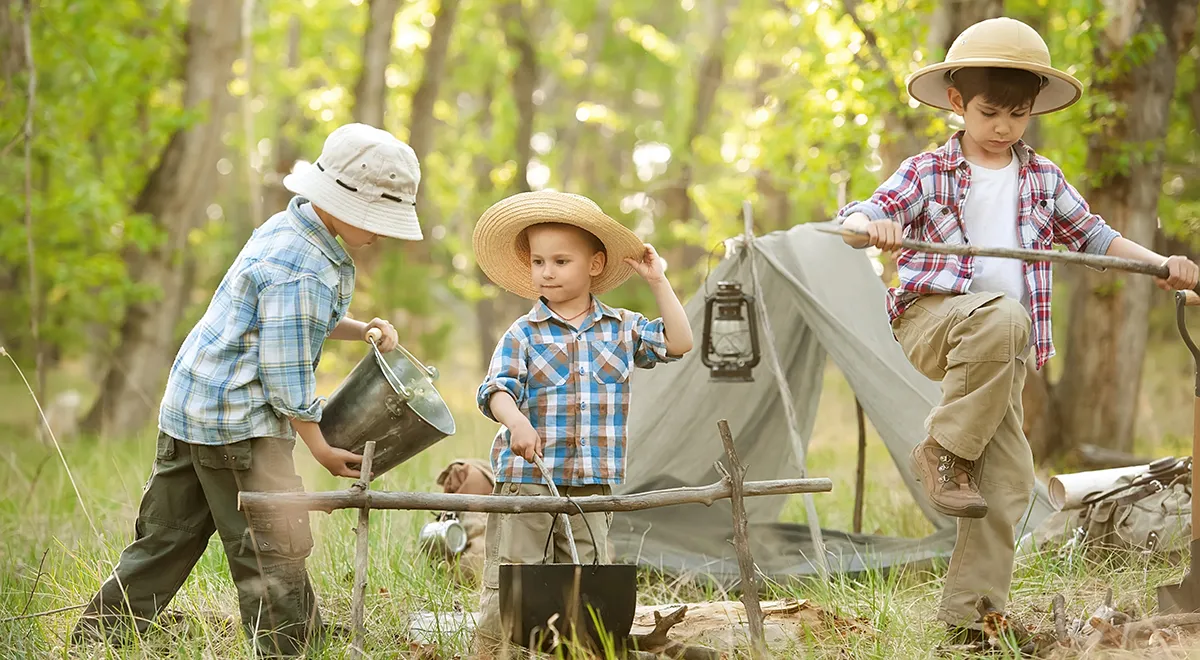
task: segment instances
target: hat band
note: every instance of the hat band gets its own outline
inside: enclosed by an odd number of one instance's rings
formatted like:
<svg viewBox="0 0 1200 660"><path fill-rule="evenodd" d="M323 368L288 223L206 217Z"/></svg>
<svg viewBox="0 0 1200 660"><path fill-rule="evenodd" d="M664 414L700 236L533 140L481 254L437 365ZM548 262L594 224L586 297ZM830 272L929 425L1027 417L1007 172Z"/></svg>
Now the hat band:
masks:
<svg viewBox="0 0 1200 660"><path fill-rule="evenodd" d="M415 197L413 201L409 202L397 196L392 195L388 193L380 193L380 196L385 199L399 203L408 203L415 207L416 204ZM340 178L334 178L336 183L343 188L349 191L357 193L359 189L351 186L342 181ZM322 174L326 172L325 168L318 161L314 164Z"/></svg>
<svg viewBox="0 0 1200 660"><path fill-rule="evenodd" d="M1037 76L1040 81L1039 89L1047 87L1050 83L1050 78L1046 76L1027 69L1021 69ZM958 68L946 70L945 77L947 83L952 85L954 83L953 76L958 72L966 68L976 68L974 67L960 67Z"/></svg>

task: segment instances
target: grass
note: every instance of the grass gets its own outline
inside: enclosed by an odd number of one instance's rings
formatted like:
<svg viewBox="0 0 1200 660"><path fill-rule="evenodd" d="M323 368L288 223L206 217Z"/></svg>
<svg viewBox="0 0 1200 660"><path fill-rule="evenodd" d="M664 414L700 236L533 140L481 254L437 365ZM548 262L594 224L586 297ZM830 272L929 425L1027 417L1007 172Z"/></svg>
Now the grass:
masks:
<svg viewBox="0 0 1200 660"><path fill-rule="evenodd" d="M37 441L31 422L34 408L22 384L7 377L0 388L0 494L0 619L85 603L94 593L131 537L141 490L153 461L153 432L117 441L64 440L63 451L83 498L77 498L58 455ZM943 628L934 620L942 568L934 566L770 585L767 596L808 599L829 613L861 620L863 626L815 629L792 648L778 648L780 657L912 658L933 656L936 647L947 642ZM0 623L0 657L249 658L252 652L237 626L224 625L224 617L237 617L236 594L216 538L170 607L184 616L155 627L130 647L69 649L66 641L77 611ZM427 512L390 512L371 517L371 568L366 611L368 657L409 657L408 616L421 611L473 611L477 601L475 585L461 583L417 551L415 540ZM1062 592L1070 610L1079 616L1099 604L1110 585L1119 605L1141 612L1153 611L1154 585L1178 580L1184 568L1141 557L1119 557L1099 565L1082 556L1045 553L1023 558L1016 570L1009 610L1030 624L1046 624L1051 595ZM810 474L831 477L837 486L834 493L815 496L824 526L850 529L853 504L855 422L853 396L837 370L829 369L810 453ZM1155 346L1148 358L1140 418L1139 452L1188 454L1191 373L1184 351L1174 342ZM494 428L473 409L474 372L460 365L447 365L440 389L456 415L458 433L380 478L374 487L390 490L435 490L436 474L455 457L486 455ZM316 544L309 566L326 621L349 622L355 511L311 515ZM911 501L888 454L872 431L868 442L865 532L921 536L932 530ZM731 597L707 586L675 582L646 573L641 578L640 603L649 604ZM349 481L332 478L299 447L296 462L308 490L342 489ZM467 653L468 636L451 629L441 639L435 653L442 658ZM51 391L68 386L89 387L87 375L66 370L51 381ZM322 369L323 374L347 373L351 363L332 354ZM319 657L346 658L349 644L337 640L321 651ZM803 520L803 507L797 497L785 506L784 519ZM0 373L13 372L6 359ZM93 532L83 507L99 531Z"/></svg>

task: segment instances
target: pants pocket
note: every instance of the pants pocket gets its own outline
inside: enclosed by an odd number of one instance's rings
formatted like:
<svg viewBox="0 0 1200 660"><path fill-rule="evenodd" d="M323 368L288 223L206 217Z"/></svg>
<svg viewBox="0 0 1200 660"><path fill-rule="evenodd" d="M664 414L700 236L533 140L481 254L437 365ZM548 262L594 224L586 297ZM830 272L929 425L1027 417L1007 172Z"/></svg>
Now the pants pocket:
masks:
<svg viewBox="0 0 1200 660"><path fill-rule="evenodd" d="M160 432L157 439L156 456L157 460L166 461L174 459L176 455L175 440L173 437L165 433Z"/></svg>
<svg viewBox="0 0 1200 660"><path fill-rule="evenodd" d="M299 560L307 558L311 553L314 543L307 511L292 511L272 509L253 513L247 512L247 529L242 539L241 550L242 554L273 555L286 560Z"/></svg>

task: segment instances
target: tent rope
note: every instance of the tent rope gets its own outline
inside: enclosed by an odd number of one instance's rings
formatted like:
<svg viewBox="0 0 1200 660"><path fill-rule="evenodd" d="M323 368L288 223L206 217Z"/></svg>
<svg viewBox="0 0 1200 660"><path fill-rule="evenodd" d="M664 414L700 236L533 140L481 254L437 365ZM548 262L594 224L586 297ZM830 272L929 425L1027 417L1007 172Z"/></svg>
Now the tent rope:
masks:
<svg viewBox="0 0 1200 660"><path fill-rule="evenodd" d="M766 356L780 392L788 425L790 439L800 464L800 477L804 479L807 475L806 454L806 446L799 431L794 403L787 380L781 365L771 326L769 314L759 314L757 305L753 312L759 315L763 331ZM803 497L808 525L817 560L816 566L822 579L827 579L830 572L823 537L812 493L806 493ZM752 216L752 209L749 201L744 201L743 209L745 223L744 238L746 244L754 292L757 294L762 291L757 264L757 249L755 245Z"/></svg>

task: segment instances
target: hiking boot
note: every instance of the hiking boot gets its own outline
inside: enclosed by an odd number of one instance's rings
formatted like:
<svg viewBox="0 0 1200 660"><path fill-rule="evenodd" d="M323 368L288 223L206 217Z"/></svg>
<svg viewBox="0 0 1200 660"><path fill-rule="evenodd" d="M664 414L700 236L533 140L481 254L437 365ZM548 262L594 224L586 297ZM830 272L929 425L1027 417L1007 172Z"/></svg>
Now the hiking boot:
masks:
<svg viewBox="0 0 1200 660"><path fill-rule="evenodd" d="M945 449L930 437L915 447L910 457L911 463L915 476L922 484L933 507L944 515L963 518L984 518L988 511L987 503L980 494L973 475L974 462L962 458Z"/></svg>

